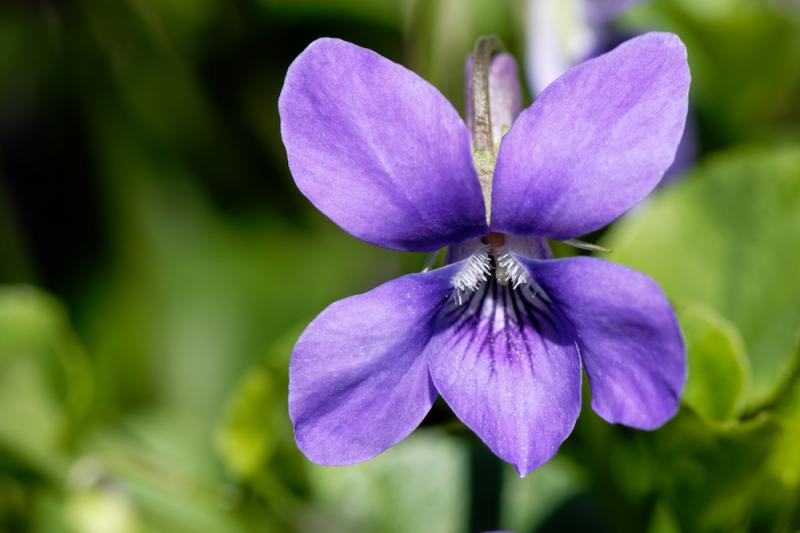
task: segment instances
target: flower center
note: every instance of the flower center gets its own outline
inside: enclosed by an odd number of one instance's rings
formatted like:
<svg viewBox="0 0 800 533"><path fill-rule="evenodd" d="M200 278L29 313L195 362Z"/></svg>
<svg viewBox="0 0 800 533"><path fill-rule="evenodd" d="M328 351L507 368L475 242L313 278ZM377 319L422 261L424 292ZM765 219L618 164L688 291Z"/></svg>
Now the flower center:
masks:
<svg viewBox="0 0 800 533"><path fill-rule="evenodd" d="M452 260L459 260L466 257L465 264L453 280L454 291L453 295L455 300L460 304L468 293L478 291L489 281L495 282L501 286L509 285L512 289L516 289L522 285L527 285L531 280L529 273L523 264L513 254L532 256L539 255L530 248L521 245L526 242L519 237L507 236L503 233L493 232L478 239L465 243L451 251Z"/></svg>
<svg viewBox="0 0 800 533"><path fill-rule="evenodd" d="M497 249L505 245L506 240L504 233L493 232L481 238L481 242L489 245L493 249Z"/></svg>

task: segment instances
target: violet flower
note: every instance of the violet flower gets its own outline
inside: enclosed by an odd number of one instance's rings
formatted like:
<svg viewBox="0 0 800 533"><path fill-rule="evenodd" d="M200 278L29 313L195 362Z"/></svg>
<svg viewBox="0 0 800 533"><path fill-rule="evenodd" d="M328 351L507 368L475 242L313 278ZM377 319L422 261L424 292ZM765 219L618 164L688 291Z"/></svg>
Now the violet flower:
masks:
<svg viewBox="0 0 800 533"><path fill-rule="evenodd" d="M591 257L552 259L546 239L570 239L605 226L653 190L673 159L686 117L689 75L684 46L674 34L651 33L630 40L609 53L576 66L550 85L528 109L520 113L516 62L507 54L496 55L488 68L488 93L477 90L471 108L490 102L491 114L469 117L474 136L444 97L419 76L371 51L338 39L315 40L290 66L279 101L282 135L295 183L314 205L344 229L364 241L395 250L432 251L449 246L445 267L408 275L330 305L307 327L294 348L289 369L289 409L298 446L312 461L326 465L346 465L370 459L403 439L421 423L438 394L495 453L525 475L551 458L574 427L581 405L581 368L585 369L591 384L593 409L607 421L645 429L657 428L675 414L686 375L685 348L674 312L655 281L629 268Z"/></svg>

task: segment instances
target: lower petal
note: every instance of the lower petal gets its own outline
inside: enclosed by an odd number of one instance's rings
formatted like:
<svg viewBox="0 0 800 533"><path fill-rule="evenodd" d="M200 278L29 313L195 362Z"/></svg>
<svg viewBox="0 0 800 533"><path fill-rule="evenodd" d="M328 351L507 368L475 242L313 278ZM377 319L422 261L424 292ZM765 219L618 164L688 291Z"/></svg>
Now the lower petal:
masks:
<svg viewBox="0 0 800 533"><path fill-rule="evenodd" d="M498 284L493 277L477 291L466 296L461 305L454 301L441 311L436 330L426 350L432 378L437 389L459 418L482 438L495 454L514 465L521 476L529 473L551 458L572 430L580 410L580 392L581 370L578 352L558 317L530 286L524 285L517 289Z"/></svg>
<svg viewBox="0 0 800 533"><path fill-rule="evenodd" d="M298 446L308 458L317 463L328 465L346 465L369 459L400 441L417 427L429 410L437 394L430 380L427 363L422 353L432 333L435 316L445 303L450 289L450 281L457 264L427 273L408 275L384 284L369 292L344 299L329 306L304 331L293 351L289 373L289 413L293 423Z"/></svg>
<svg viewBox="0 0 800 533"><path fill-rule="evenodd" d="M642 429L654 429L666 422L677 411L686 376L685 347L675 314L660 287L650 278L634 270L600 259L580 257L548 261L523 260L533 277L574 326L581 357L591 385L593 410L608 421Z"/></svg>

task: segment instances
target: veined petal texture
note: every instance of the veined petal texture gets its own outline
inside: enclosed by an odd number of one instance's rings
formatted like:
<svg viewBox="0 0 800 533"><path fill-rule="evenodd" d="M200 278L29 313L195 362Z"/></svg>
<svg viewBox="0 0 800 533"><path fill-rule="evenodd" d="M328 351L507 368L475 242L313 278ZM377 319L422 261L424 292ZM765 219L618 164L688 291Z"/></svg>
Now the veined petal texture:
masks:
<svg viewBox="0 0 800 533"><path fill-rule="evenodd" d="M572 258L546 261L522 259L535 279L571 324L590 383L593 410L608 421L642 429L658 428L676 413L686 377L687 366L684 342L674 311L657 283L642 273L604 260L587 257Z"/></svg>
<svg viewBox="0 0 800 533"><path fill-rule="evenodd" d="M473 167L468 131L455 109L435 88L411 71L371 51L341 40L326 38L312 42L290 66L279 101L282 137L287 151L290 170L298 187L314 205L344 229L359 238L377 245L399 250L430 251L486 232L484 205L478 179Z"/></svg>
<svg viewBox="0 0 800 533"><path fill-rule="evenodd" d="M432 378L437 389L458 417L480 437L496 455L514 465L520 475L526 475L551 458L572 430L579 414L581 401L581 369L579 355L572 338L555 309L542 299L531 286L524 285L514 289L509 285L500 285L493 277L478 290L468 295L460 305L456 301L444 308L438 319L437 328L426 350Z"/></svg>
<svg viewBox="0 0 800 533"><path fill-rule="evenodd" d="M605 226L646 196L658 183L674 159L686 119L690 78L685 47L677 36L667 33L649 33L629 40L610 52L572 68L550 85L518 118L501 143L493 181L491 230L523 235L537 235L562 240L580 236Z"/></svg>
<svg viewBox="0 0 800 533"><path fill-rule="evenodd" d="M366 293L346 298L329 306L307 327L294 348L289 369L289 409L298 446L312 461L327 465L344 465L363 461L375 456L404 438L417 427L429 410L436 396L428 371L428 363L423 351L433 331L434 318L444 304L451 289L451 278L460 266L456 264L430 272L407 275L384 284Z"/></svg>

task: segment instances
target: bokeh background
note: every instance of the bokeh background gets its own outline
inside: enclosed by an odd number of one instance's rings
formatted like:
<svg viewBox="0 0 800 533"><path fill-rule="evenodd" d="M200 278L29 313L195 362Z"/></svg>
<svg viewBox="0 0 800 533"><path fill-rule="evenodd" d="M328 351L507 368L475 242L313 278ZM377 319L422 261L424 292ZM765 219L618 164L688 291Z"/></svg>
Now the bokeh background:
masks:
<svg viewBox="0 0 800 533"><path fill-rule="evenodd" d="M639 268L659 280L678 310L689 348L690 376L682 409L676 418L657 432L634 431L602 422L586 405L575 431L554 460L524 479L495 457L439 403L414 435L373 461L353 467L323 469L308 462L294 446L286 405L288 353L304 325L330 302L422 267L424 257L373 248L347 235L313 209L292 184L279 134L277 100L287 66L311 40L332 35L366 46L411 68L434 84L463 112L463 63L477 36L494 32L524 62L527 31L524 3L494 0L70 0L4 0L0 5L0 531L116 533L151 532L475 532L501 528L517 531L800 531L800 18L798 0L652 0L622 14L612 24L627 35L654 29L677 32L687 45L694 80L691 95L695 159L642 205L607 230L588 237L614 250L607 258ZM576 252L557 244L559 256Z"/></svg>

